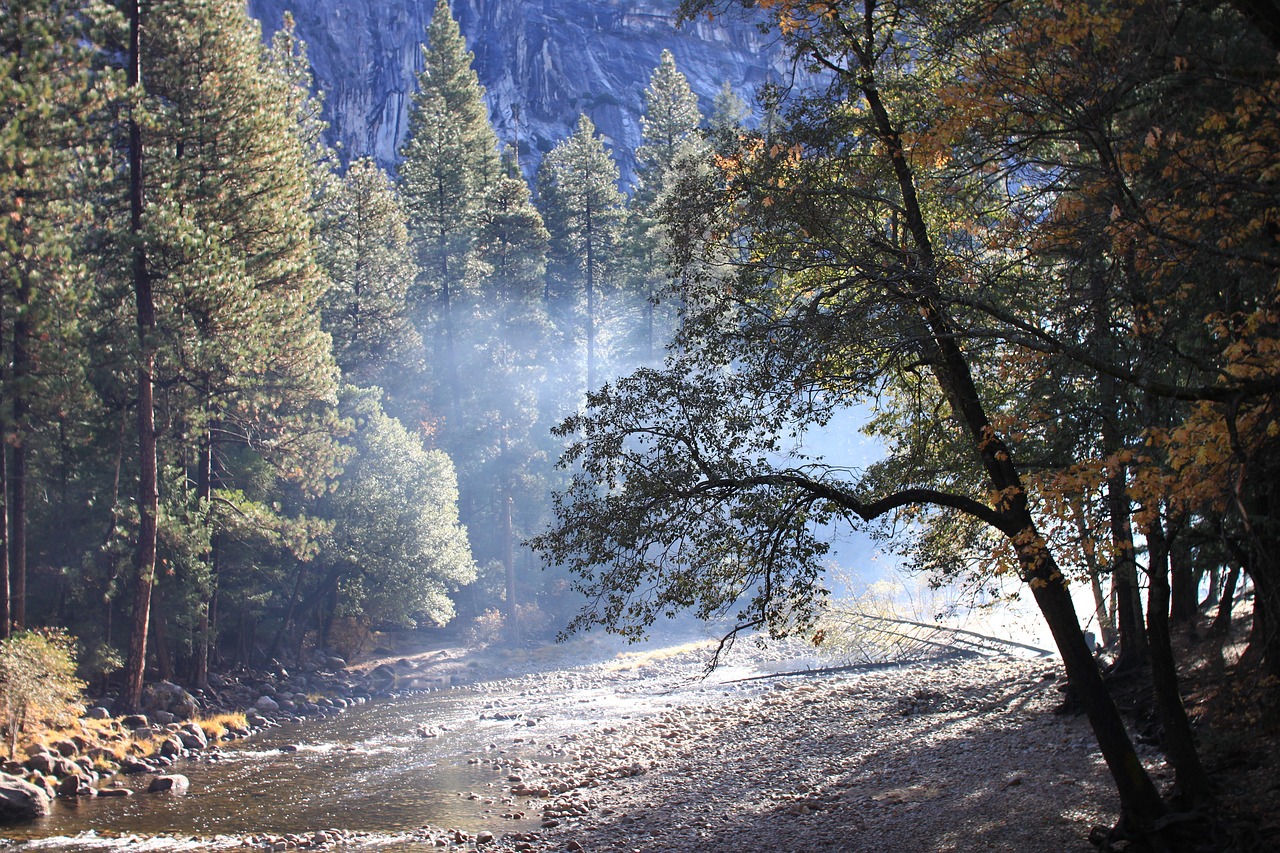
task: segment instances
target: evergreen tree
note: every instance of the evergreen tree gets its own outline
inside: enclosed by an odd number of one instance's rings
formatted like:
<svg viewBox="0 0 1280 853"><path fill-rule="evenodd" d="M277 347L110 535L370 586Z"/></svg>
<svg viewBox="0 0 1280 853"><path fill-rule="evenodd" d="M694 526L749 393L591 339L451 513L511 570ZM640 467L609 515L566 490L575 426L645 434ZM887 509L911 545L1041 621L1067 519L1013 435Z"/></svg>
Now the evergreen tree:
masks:
<svg viewBox="0 0 1280 853"><path fill-rule="evenodd" d="M645 93L646 112L641 118L642 143L636 152L637 161L645 177L641 186L660 186L662 176L671 169L681 145L697 135L702 119L697 100L684 75L677 68L671 51L663 50L659 64L652 74Z"/></svg>
<svg viewBox="0 0 1280 853"><path fill-rule="evenodd" d="M78 343L89 287L83 249L85 233L93 219L88 204L87 179L96 177L105 159L105 138L95 138L103 109L115 83L113 76L95 71L94 25L106 18L107 10L98 4L57 0L17 0L6 4L0 23L0 216L0 352L4 354L0 457L0 637L25 624L29 482L42 474L33 463L40 443L59 427L74 430L88 418L69 419L73 408L85 416L93 407L85 380L85 351Z"/></svg>
<svg viewBox="0 0 1280 853"><path fill-rule="evenodd" d="M292 109L292 82L270 72L257 27L234 0L170 1L148 5L139 46L148 118L144 145L134 147L149 191L138 217L144 248L141 262L150 306L140 299L138 313L146 374L162 383L167 426L157 464L173 490L164 496L165 516L180 521L161 538L176 555L204 551L188 581L204 590L192 600L209 600L216 574L205 546L186 544L200 527L181 527L181 519L210 513L214 489L235 490L217 467L219 445L236 444L254 449L285 475L309 476L325 466L297 461L302 453L326 454L312 423L333 398L335 378L327 336L320 331L318 302L325 280L313 261L306 160ZM128 687L122 698L125 707L136 705L147 633L151 573L139 560ZM144 447L144 472L150 460Z"/></svg>
<svg viewBox="0 0 1280 853"><path fill-rule="evenodd" d="M483 284L473 325L474 361L469 365L474 391L468 403L470 428L465 441L472 453L483 447L465 485L476 494L468 524L477 556L483 563L502 565L506 624L513 637L518 631L516 564L517 544L541 521L538 509L544 504L546 455L538 445L537 436L546 433L550 425L539 417L539 395L549 391L547 369L550 328L541 298L549 234L531 200L529 189L508 157L506 175L494 183L483 208L475 255L483 268Z"/></svg>
<svg viewBox="0 0 1280 853"><path fill-rule="evenodd" d="M414 361L422 343L408 316L407 296L417 271L409 242L404 213L384 173L372 160L360 159L350 166L325 214L321 260L331 280L324 302L323 323L332 338L335 357L347 381L361 385L385 385L395 379L390 368Z"/></svg>
<svg viewBox="0 0 1280 853"><path fill-rule="evenodd" d="M543 161L539 183L541 209L551 235L548 275L558 279L548 284L553 299L570 305L577 301L573 294L582 293L582 322L585 338L587 392L596 388L598 367L597 336L600 318L599 301L602 287L611 281L619 262L619 244L625 217L624 197L618 188L618 170L589 118L582 114L573 135L556 146ZM568 316L578 314L570 308Z"/></svg>
<svg viewBox="0 0 1280 853"><path fill-rule="evenodd" d="M666 187L680 157L702 156L707 149L698 128L702 120L696 98L684 76L676 67L673 55L665 49L645 91L646 112L641 119L643 142L636 152L639 182L631 198L628 210L626 248L631 295L639 303L642 320L639 336L641 341L639 356L647 363L652 361L661 342L655 326L655 312L668 279L662 249L662 231L659 221L659 203L666 193Z"/></svg>
<svg viewBox="0 0 1280 853"><path fill-rule="evenodd" d="M727 155L737 150L745 121L750 116L750 110L746 102L735 93L730 83L727 79L713 101L712 113L708 121L708 141L717 154Z"/></svg>
<svg viewBox="0 0 1280 853"><path fill-rule="evenodd" d="M455 304L468 279L468 265L478 225L478 214L488 188L498 174L498 144L485 107L484 92L472 67L473 57L445 0L438 0L422 50L424 67L418 77L409 117L409 131L400 168L401 194L410 217L410 233L418 249L419 279L413 295L424 339L431 338L434 354L436 406L457 416L461 401Z"/></svg>

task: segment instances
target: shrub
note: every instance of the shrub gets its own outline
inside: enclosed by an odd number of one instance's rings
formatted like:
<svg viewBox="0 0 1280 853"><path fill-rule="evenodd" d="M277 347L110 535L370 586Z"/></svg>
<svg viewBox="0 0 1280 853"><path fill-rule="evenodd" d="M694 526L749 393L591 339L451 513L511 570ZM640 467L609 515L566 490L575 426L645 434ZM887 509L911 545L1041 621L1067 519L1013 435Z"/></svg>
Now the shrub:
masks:
<svg viewBox="0 0 1280 853"><path fill-rule="evenodd" d="M7 735L9 756L15 758L18 739L31 724L50 726L67 724L74 720L82 710L80 700L85 684L75 677L76 668L73 637L58 629L21 632L0 642L0 720Z"/></svg>

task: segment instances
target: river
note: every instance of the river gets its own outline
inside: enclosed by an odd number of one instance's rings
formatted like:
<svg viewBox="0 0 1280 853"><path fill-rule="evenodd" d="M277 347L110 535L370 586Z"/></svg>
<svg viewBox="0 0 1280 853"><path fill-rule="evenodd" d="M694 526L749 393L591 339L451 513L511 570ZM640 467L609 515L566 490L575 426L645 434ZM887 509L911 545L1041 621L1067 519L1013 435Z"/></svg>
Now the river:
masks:
<svg viewBox="0 0 1280 853"><path fill-rule="evenodd" d="M440 849L410 835L425 825L474 833L487 829L496 835L539 828L538 809L513 804L505 789L512 761L556 762L564 753L564 745L592 728L658 713L686 700L762 688L725 683L750 672L742 668L723 669L706 682L692 677L688 669L656 676L652 667L608 672L589 667L559 670L489 685L379 700L321 720L296 721L222 747L215 755L184 761L170 770L189 777L190 792L180 796L144 793L151 776L121 777L123 785L136 790L135 796L56 801L50 817L2 831L17 851L175 850L238 846L245 836L341 830L345 833L369 833L354 847L406 853ZM425 725L440 733L425 738L417 731ZM523 810L529 815L521 820L503 816Z"/></svg>

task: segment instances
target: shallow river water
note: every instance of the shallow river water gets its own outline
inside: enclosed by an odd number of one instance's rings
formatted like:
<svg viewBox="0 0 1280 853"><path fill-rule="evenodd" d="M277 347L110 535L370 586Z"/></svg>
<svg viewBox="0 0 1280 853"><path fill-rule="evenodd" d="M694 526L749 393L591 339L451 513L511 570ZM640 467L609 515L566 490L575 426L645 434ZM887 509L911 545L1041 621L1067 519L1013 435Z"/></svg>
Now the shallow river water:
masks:
<svg viewBox="0 0 1280 853"><path fill-rule="evenodd" d="M513 808L502 803L506 773L495 770L493 762L517 758L554 762L556 746L590 728L651 714L691 698L758 688L722 684L742 671L725 670L711 682L652 680L638 675L605 685L591 678L496 690L461 689L380 700L325 719L291 723L221 748L216 759L187 760L170 769L190 778L190 792L181 796L144 794L150 776L123 777L124 786L142 789L130 797L57 800L50 817L0 831L0 837L11 840L8 850L76 852L96 850L176 850L238 845L242 837L254 834L309 833L325 829L371 833L358 847L404 853L439 849L403 836L426 824L473 833L487 829L496 835L538 828L538 808L530 808L525 820L503 819ZM415 731L424 724L441 731L438 737L422 737ZM491 719L495 713L520 714L520 719Z"/></svg>

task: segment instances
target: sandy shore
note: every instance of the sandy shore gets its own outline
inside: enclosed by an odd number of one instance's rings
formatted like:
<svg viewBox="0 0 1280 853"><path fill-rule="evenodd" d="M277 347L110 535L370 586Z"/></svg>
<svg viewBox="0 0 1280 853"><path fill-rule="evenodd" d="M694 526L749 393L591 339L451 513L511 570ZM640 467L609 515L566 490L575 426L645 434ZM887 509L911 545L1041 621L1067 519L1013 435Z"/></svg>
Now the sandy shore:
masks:
<svg viewBox="0 0 1280 853"><path fill-rule="evenodd" d="M690 684L705 650L645 663L615 663L515 680L526 713L537 713L538 703L589 684L609 683L634 716L559 734L556 761L493 760L495 771L505 774L506 806L512 814L544 818L537 833L507 834L485 849L623 851L1090 851L1088 829L1115 821L1115 795L1084 718L1052 713L1059 700L1060 668L1054 659L971 658L850 673L778 677L722 687ZM653 704L664 684L672 684L666 703ZM1157 756L1148 757L1160 776Z"/></svg>

